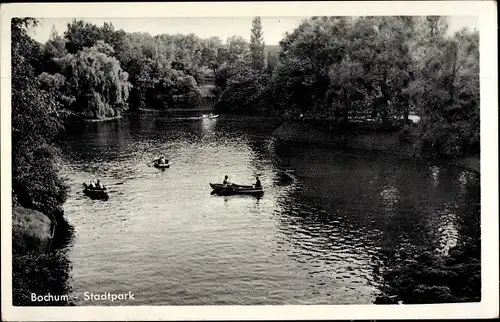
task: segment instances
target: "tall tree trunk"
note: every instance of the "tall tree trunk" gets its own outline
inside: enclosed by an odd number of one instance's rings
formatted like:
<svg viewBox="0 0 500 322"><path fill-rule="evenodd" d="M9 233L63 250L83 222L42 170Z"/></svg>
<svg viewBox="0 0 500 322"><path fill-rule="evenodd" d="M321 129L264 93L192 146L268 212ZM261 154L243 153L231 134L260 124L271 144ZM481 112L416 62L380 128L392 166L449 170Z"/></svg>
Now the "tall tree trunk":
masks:
<svg viewBox="0 0 500 322"><path fill-rule="evenodd" d="M405 125L409 123L409 111L408 106L409 105L405 104L403 114L403 119L404 125Z"/></svg>

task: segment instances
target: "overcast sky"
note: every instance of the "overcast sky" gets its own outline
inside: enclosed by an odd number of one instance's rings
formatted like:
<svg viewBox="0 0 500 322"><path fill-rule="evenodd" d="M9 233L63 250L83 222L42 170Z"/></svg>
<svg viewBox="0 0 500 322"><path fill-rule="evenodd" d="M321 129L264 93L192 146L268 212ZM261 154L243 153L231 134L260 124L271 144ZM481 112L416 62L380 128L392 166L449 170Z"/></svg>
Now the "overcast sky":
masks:
<svg viewBox="0 0 500 322"><path fill-rule="evenodd" d="M86 21L94 24L100 26L105 22L111 22L114 26L116 30L122 29L127 32L146 32L152 35L163 34L183 34L194 33L202 38L207 38L213 36L217 36L224 40L233 35L241 36L248 40L250 36L251 22L254 17L214 18L197 17L189 18L182 17L180 18L111 18L107 19L95 18L81 18ZM270 45L277 44L282 38L286 31L290 32L299 25L305 17L261 17L265 43ZM37 41L45 43L48 39L53 25L61 36L66 30L67 24L74 18L40 18L38 27L30 33ZM478 17L462 16L448 17L449 27L449 32L455 32L463 27L478 28Z"/></svg>

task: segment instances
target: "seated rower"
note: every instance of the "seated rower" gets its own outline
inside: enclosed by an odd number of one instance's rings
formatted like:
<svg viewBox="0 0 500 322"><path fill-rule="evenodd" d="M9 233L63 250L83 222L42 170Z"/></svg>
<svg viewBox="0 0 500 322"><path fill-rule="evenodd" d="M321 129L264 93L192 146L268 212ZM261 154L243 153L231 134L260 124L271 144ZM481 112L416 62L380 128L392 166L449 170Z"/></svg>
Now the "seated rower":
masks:
<svg viewBox="0 0 500 322"><path fill-rule="evenodd" d="M89 188L95 189L96 187L95 181L93 180L92 179L89 185Z"/></svg>
<svg viewBox="0 0 500 322"><path fill-rule="evenodd" d="M97 179L96 188L100 189L104 189L104 185L101 184L99 180L100 179Z"/></svg>
<svg viewBox="0 0 500 322"><path fill-rule="evenodd" d="M256 183L254 185L255 188L262 188L261 181L260 181L258 176L256 176Z"/></svg>
<svg viewBox="0 0 500 322"><path fill-rule="evenodd" d="M231 184L228 180L228 176L226 175L223 181L223 185L226 186L230 184Z"/></svg>

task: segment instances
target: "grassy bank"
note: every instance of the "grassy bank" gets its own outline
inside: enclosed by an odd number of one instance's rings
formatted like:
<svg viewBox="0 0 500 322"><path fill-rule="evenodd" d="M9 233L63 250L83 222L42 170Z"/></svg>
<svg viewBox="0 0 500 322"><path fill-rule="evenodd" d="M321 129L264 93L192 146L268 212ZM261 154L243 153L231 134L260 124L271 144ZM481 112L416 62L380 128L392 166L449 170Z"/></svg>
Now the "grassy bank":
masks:
<svg viewBox="0 0 500 322"><path fill-rule="evenodd" d="M383 130L355 131L343 136L336 135L326 126L319 124L291 121L286 121L273 131L273 135L281 140L312 144L319 146L325 146L345 149L377 151L393 154L405 157L418 158L427 158L420 154L415 143L417 139L415 134L416 128L410 128L408 134L403 136L401 130ZM479 155L468 157L445 161L448 163L457 166L479 173L480 169Z"/></svg>

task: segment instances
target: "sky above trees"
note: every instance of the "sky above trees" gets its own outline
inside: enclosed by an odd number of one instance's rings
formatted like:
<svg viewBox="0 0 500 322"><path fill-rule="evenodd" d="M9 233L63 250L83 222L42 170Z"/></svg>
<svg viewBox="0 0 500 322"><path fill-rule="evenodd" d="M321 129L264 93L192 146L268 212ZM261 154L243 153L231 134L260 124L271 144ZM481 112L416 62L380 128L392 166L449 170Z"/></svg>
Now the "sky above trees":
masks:
<svg viewBox="0 0 500 322"><path fill-rule="evenodd" d="M197 17L186 18L185 16L180 18L110 18L106 19L98 18L84 18L84 20L98 26L102 26L104 22L111 22L117 30L122 29L127 32L145 32L152 35L163 34L186 34L193 33L202 38L208 38L212 36L217 36L225 41L229 37L234 35L242 37L250 42L250 35L249 31L251 26L253 17L217 17L213 18ZM263 39L266 44L271 45L277 45L286 32L290 32L297 28L302 20L307 17L261 17L262 21ZM40 18L38 27L30 32L30 36L41 43L45 43L49 38L52 27L54 26L59 34L65 33L68 24L74 18ZM472 29L478 28L478 21L477 17L469 16L448 16L449 32L453 33L464 27L468 27Z"/></svg>

